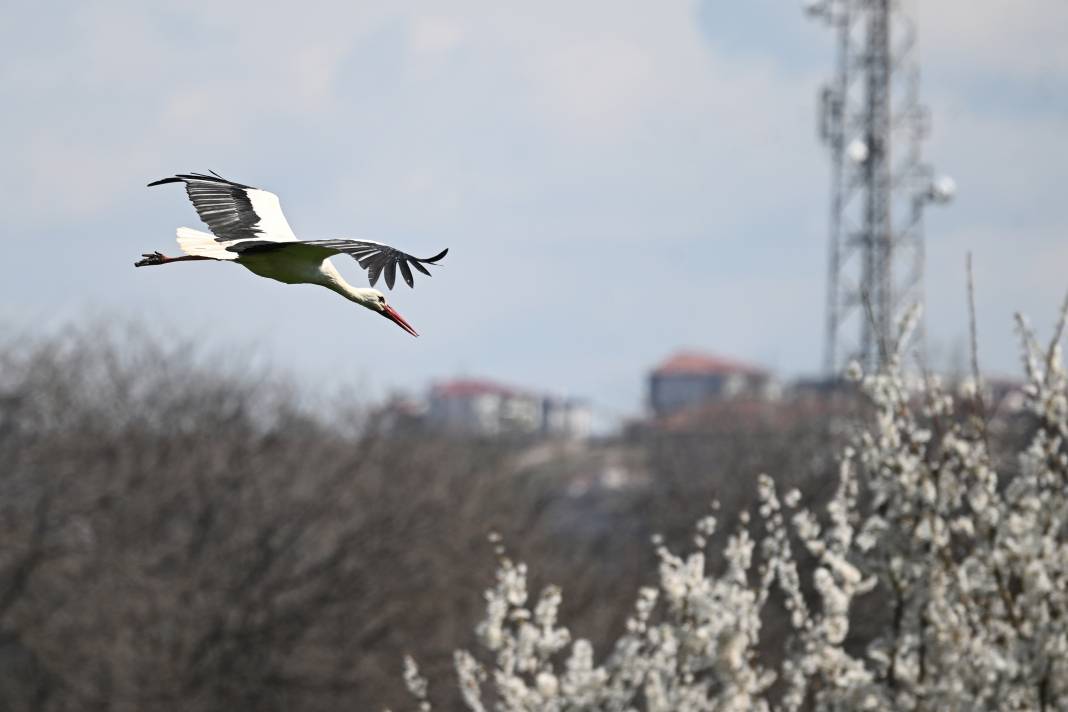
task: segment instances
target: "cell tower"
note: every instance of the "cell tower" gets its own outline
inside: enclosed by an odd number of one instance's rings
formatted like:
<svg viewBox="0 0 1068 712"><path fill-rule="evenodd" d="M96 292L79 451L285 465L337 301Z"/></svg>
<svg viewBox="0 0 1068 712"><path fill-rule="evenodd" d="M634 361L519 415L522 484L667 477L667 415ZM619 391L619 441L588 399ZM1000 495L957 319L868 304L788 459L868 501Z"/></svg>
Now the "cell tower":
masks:
<svg viewBox="0 0 1068 712"><path fill-rule="evenodd" d="M878 366L903 310L922 300L924 256L923 213L928 202L949 202L956 189L950 177L934 179L931 167L922 161L921 144L929 129L929 111L918 102L919 68L913 57L916 27L896 0L806 0L805 13L830 25L837 33L837 67L834 79L820 90L819 134L830 150L832 159L832 188L824 371L834 377L847 360L856 358L867 372ZM857 342L843 336L850 324L859 332Z"/></svg>

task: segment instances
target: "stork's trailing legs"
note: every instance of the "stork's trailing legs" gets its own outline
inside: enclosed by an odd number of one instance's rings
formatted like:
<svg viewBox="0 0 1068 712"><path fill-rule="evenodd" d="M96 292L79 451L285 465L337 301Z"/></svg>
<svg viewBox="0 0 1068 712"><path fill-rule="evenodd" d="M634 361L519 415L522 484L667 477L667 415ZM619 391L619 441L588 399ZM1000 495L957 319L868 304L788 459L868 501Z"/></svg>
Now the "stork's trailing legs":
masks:
<svg viewBox="0 0 1068 712"><path fill-rule="evenodd" d="M157 251L152 253L143 253L143 258L135 263L135 267L159 265L179 261L202 260L212 260L213 258L202 256L186 255L175 257L168 257Z"/></svg>

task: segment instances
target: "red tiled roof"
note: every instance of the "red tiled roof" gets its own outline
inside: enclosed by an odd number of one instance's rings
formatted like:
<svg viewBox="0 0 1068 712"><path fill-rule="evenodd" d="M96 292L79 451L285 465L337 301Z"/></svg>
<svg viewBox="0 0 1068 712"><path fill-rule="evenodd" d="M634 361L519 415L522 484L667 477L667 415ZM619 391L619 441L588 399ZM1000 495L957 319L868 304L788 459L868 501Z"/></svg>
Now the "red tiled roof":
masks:
<svg viewBox="0 0 1068 712"><path fill-rule="evenodd" d="M431 391L433 397L473 397L483 395L496 395L504 397L521 395L520 391L503 385L486 380L474 379L457 379L434 384Z"/></svg>
<svg viewBox="0 0 1068 712"><path fill-rule="evenodd" d="M763 375L767 373L764 369L748 364L720 357L694 352L681 351L674 354L657 366L653 372L656 375L709 374L734 374Z"/></svg>

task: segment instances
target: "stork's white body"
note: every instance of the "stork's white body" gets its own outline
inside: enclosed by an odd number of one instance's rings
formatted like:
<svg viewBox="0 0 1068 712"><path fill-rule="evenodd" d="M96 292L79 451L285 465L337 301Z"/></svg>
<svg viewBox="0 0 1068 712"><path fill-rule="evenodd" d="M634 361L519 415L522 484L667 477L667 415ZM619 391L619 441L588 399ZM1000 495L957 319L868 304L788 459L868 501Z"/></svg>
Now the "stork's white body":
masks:
<svg viewBox="0 0 1068 712"><path fill-rule="evenodd" d="M245 267L254 274L288 284L314 284L324 286L353 301L362 302L373 298L370 293L378 290L359 289L346 282L323 249L307 246L294 246L284 251L270 251L241 255L229 251L215 239L213 235L184 227L177 230L177 237L180 248L185 254L219 260L232 260Z"/></svg>
<svg viewBox="0 0 1068 712"><path fill-rule="evenodd" d="M257 275L288 284L298 284L302 283L323 284L328 273L326 266L336 274L337 270L330 262L329 258L323 260L286 258L281 260L277 254L267 253L247 255L237 261Z"/></svg>

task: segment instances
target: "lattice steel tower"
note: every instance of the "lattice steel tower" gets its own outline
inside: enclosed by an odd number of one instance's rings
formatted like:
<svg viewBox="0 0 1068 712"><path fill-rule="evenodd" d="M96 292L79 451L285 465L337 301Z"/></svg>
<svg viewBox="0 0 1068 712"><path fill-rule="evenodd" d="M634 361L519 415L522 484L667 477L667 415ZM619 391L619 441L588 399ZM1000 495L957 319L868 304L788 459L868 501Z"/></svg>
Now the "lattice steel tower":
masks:
<svg viewBox="0 0 1068 712"><path fill-rule="evenodd" d="M832 160L832 188L824 368L827 375L835 376L846 360L856 358L868 372L882 361L882 347L890 342L901 311L922 299L924 257L923 210L929 202L947 202L956 188L948 176L934 180L932 168L922 161L921 144L929 129L929 111L918 102L919 70L914 58L915 24L896 0L806 0L805 12L833 27L837 35L837 67L834 79L820 90L820 136L830 149ZM857 342L844 338L844 332L851 324L858 334Z"/></svg>

